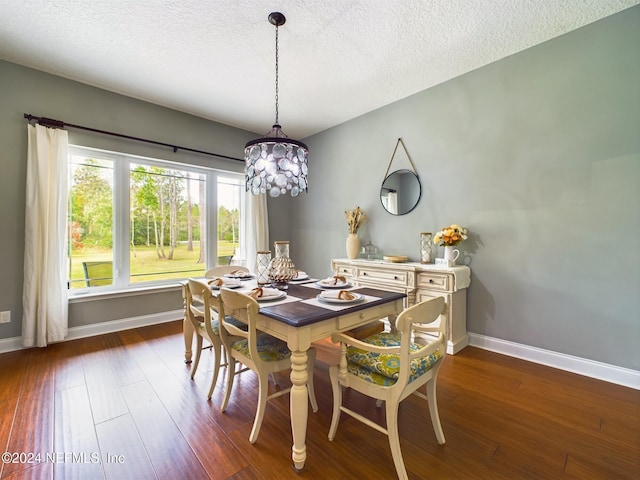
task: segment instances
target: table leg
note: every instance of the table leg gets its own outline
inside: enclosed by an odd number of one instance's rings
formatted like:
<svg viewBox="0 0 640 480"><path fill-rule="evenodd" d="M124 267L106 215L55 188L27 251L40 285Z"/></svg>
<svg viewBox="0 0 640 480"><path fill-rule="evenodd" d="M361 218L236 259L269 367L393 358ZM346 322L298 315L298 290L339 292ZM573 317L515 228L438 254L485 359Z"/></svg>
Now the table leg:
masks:
<svg viewBox="0 0 640 480"><path fill-rule="evenodd" d="M183 332L185 348L185 363L191 363L192 359L192 346L194 333L194 329L192 324L188 316L187 305L187 299L186 288L188 288L188 284L186 282L182 284L183 310L184 310L183 325Z"/></svg>
<svg viewBox="0 0 640 480"><path fill-rule="evenodd" d="M194 332L193 326L188 318L183 318L183 331L185 347L185 363L191 363L192 359L192 344L193 340Z"/></svg>
<svg viewBox="0 0 640 480"><path fill-rule="evenodd" d="M294 467L298 471L303 469L306 459L306 436L308 416L307 364L308 360L307 351L293 351L291 357L291 372L290 376L292 384L292 388L290 394L290 414L293 439L292 456Z"/></svg>
<svg viewBox="0 0 640 480"><path fill-rule="evenodd" d="M390 325L391 333L396 334L398 333L397 326L396 327L397 314L393 314L387 316Z"/></svg>

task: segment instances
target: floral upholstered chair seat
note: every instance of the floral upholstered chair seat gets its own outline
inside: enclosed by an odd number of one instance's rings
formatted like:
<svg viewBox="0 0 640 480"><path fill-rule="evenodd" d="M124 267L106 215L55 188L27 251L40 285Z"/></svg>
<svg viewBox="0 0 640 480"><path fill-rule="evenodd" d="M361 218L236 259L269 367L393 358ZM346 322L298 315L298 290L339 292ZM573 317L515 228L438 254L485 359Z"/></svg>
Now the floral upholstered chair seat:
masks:
<svg viewBox="0 0 640 480"><path fill-rule="evenodd" d="M270 335L266 334L258 334L256 340L256 344L259 356L263 361L268 362L281 360L289 358L291 356L291 352L288 348L285 342ZM238 352L242 355L248 358L251 358L250 349L248 343L248 339L243 339L232 344L232 349Z"/></svg>
<svg viewBox="0 0 640 480"><path fill-rule="evenodd" d="M400 358L398 354L378 353L363 350L349 345L347 349L348 373L379 385L386 386L394 385L397 381L400 369ZM428 356L416 358L410 362L410 370L409 383L422 375L432 367L442 356L439 350ZM382 332L366 338L361 341L372 345L388 347L399 347L401 343L400 335L386 332ZM412 353L421 349L423 345L411 343L409 348Z"/></svg>

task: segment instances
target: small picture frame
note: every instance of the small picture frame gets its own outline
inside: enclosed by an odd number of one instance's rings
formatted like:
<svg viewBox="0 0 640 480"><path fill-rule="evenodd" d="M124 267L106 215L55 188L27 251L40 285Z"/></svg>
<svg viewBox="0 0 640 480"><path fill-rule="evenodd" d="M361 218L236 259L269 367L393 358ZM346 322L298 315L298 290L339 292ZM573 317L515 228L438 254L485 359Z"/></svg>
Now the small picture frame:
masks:
<svg viewBox="0 0 640 480"><path fill-rule="evenodd" d="M452 267L454 261L442 258L436 258L435 261L435 265L445 267Z"/></svg>

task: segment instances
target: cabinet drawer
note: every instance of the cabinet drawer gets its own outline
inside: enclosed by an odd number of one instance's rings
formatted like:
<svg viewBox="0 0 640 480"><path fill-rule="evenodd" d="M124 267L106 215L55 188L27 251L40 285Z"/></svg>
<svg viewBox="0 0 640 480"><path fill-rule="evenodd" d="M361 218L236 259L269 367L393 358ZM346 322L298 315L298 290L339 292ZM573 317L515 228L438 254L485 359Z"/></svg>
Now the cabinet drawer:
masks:
<svg viewBox="0 0 640 480"><path fill-rule="evenodd" d="M382 286L387 285L405 286L409 284L408 280L409 276L407 272L397 271L391 271L376 269L371 269L363 268L357 270L355 279L369 282L370 283L378 283Z"/></svg>
<svg viewBox="0 0 640 480"><path fill-rule="evenodd" d="M422 272L417 275L418 288L422 288L441 291L450 291L453 284L451 275L446 274L428 273Z"/></svg>
<svg viewBox="0 0 640 480"><path fill-rule="evenodd" d="M338 317L337 328L342 331L372 322L373 321L385 318L391 315L396 315L403 310L401 300L396 301L363 310L345 314Z"/></svg>
<svg viewBox="0 0 640 480"><path fill-rule="evenodd" d="M343 265L338 264L335 268L336 275L344 276L349 278L353 276L353 267L345 265Z"/></svg>

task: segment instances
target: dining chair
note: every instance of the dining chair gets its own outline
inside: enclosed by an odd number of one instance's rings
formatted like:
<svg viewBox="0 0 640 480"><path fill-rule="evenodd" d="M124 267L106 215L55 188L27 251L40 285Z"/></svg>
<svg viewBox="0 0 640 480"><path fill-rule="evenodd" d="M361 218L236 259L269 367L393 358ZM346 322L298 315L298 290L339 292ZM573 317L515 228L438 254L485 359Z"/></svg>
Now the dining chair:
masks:
<svg viewBox="0 0 640 480"><path fill-rule="evenodd" d="M88 287L112 285L113 281L113 263L110 261L83 261L82 263L86 286Z"/></svg>
<svg viewBox="0 0 640 480"><path fill-rule="evenodd" d="M291 368L291 352L288 348L286 342L258 330L256 324L259 307L258 302L253 298L241 292L226 289L222 289L219 296L221 300L219 317L221 321L220 335L227 352L228 373L225 394L221 410L225 411L228 405L236 372L235 367L235 362L240 362L256 373L259 381L258 401L256 413L249 440L252 444L257 441L266 408L267 401L290 392L291 387L284 388L271 394L268 393L268 375ZM313 376L316 352L312 347L308 352L307 374L308 378L307 386L309 397L313 411L317 412L318 408L314 389ZM247 326L247 330L239 329L236 324L229 321L230 315L240 320L245 321Z"/></svg>
<svg viewBox="0 0 640 480"><path fill-rule="evenodd" d="M342 333L332 335L333 342L340 342L341 355L339 365L332 365L329 370L333 393L334 408L328 437L330 441L335 438L341 411L388 436L394 465L399 479L408 479L401 452L398 430L398 410L400 402L413 393L427 400L432 423L438 443L442 445L445 440L439 417L436 398L436 381L438 371L446 355L446 330L445 322L435 325L444 307L444 298L436 297L405 309L396 320L397 332L381 332L360 340ZM342 405L342 387L350 388L375 399L378 406L385 401L386 428ZM417 390L426 385L426 396Z"/></svg>
<svg viewBox="0 0 640 480"><path fill-rule="evenodd" d="M197 370L203 348L203 340L210 342L214 357L213 376L207 398L211 399L217 380L219 371L221 367L227 366L226 357L223 362L222 352L224 348L219 333L219 302L217 298L213 297L211 289L205 280L189 278L186 290L186 312L196 333L196 353L190 374L192 380ZM229 319L239 326L244 325L236 320Z"/></svg>

